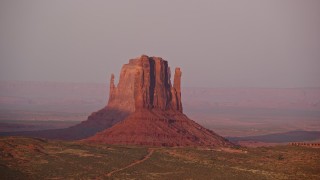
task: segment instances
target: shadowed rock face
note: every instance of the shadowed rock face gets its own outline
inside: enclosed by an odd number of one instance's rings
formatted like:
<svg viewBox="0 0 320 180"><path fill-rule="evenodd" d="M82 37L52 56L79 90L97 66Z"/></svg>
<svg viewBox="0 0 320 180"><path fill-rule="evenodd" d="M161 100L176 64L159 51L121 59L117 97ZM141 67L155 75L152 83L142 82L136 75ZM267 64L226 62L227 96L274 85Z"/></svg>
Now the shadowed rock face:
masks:
<svg viewBox="0 0 320 180"><path fill-rule="evenodd" d="M114 85L114 75L111 75L109 101L106 109L110 108L117 109L121 111L130 112L128 116L122 121L111 127L83 141L90 142L105 143L110 144L166 146L204 146L208 147L219 146L231 146L233 145L220 136L196 123L183 114L181 99L181 71L179 67L175 69L174 82L172 87L168 62L158 57L150 57L143 55L139 58L131 59L128 64L125 64L122 68L118 85Z"/></svg>

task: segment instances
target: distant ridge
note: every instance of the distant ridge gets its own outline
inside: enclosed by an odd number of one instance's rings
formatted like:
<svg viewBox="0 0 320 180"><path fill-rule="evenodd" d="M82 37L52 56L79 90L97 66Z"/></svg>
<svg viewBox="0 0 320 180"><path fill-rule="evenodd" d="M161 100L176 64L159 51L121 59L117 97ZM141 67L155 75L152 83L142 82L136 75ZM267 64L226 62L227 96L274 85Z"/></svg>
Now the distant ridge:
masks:
<svg viewBox="0 0 320 180"><path fill-rule="evenodd" d="M320 142L320 131L304 131L298 130L296 131L292 131L281 133L268 134L264 135L257 136L237 137L230 137L226 138L233 142L246 141L254 141L270 143L280 143L299 142L312 141L319 140Z"/></svg>

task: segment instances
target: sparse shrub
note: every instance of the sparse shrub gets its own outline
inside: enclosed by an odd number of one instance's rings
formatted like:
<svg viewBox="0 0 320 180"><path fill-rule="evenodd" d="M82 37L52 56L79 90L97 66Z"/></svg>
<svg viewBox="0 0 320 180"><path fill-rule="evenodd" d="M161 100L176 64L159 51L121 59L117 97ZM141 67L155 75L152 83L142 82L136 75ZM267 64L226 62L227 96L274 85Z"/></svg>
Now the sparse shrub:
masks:
<svg viewBox="0 0 320 180"><path fill-rule="evenodd" d="M281 154L278 155L278 160L284 160L284 156Z"/></svg>
<svg viewBox="0 0 320 180"><path fill-rule="evenodd" d="M240 145L235 145L234 148L239 150L241 147Z"/></svg>

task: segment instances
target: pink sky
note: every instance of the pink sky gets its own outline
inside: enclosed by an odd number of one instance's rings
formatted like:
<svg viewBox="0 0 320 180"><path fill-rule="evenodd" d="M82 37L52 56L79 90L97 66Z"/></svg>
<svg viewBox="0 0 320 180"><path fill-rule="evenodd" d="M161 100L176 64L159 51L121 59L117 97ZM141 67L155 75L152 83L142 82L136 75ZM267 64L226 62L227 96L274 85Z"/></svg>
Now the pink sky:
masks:
<svg viewBox="0 0 320 180"><path fill-rule="evenodd" d="M181 0L171 1L167 0L155 1L146 0L134 1L115 1L57 0L53 1L45 0L1 0L0 5L0 80L54 81L71 82L107 82L111 73L118 74L122 64L127 63L129 58L133 58L144 54L151 56L160 56L169 61L169 65L173 67L181 66L183 73L183 86L208 87L320 87L320 0L314 0L227 0L189 1Z"/></svg>

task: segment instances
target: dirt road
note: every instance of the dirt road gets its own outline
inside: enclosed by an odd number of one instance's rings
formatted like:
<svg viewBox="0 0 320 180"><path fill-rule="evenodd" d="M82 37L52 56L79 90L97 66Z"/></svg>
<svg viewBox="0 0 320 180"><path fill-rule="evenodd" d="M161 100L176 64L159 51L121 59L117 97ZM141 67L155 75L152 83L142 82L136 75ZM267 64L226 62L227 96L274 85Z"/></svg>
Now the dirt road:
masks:
<svg viewBox="0 0 320 180"><path fill-rule="evenodd" d="M148 149L148 154L142 159L134 162L122 168L118 169L116 169L112 171L107 174L108 177L113 176L111 175L117 172L121 171L136 165L142 163L148 159L150 158L154 151L154 149Z"/></svg>

